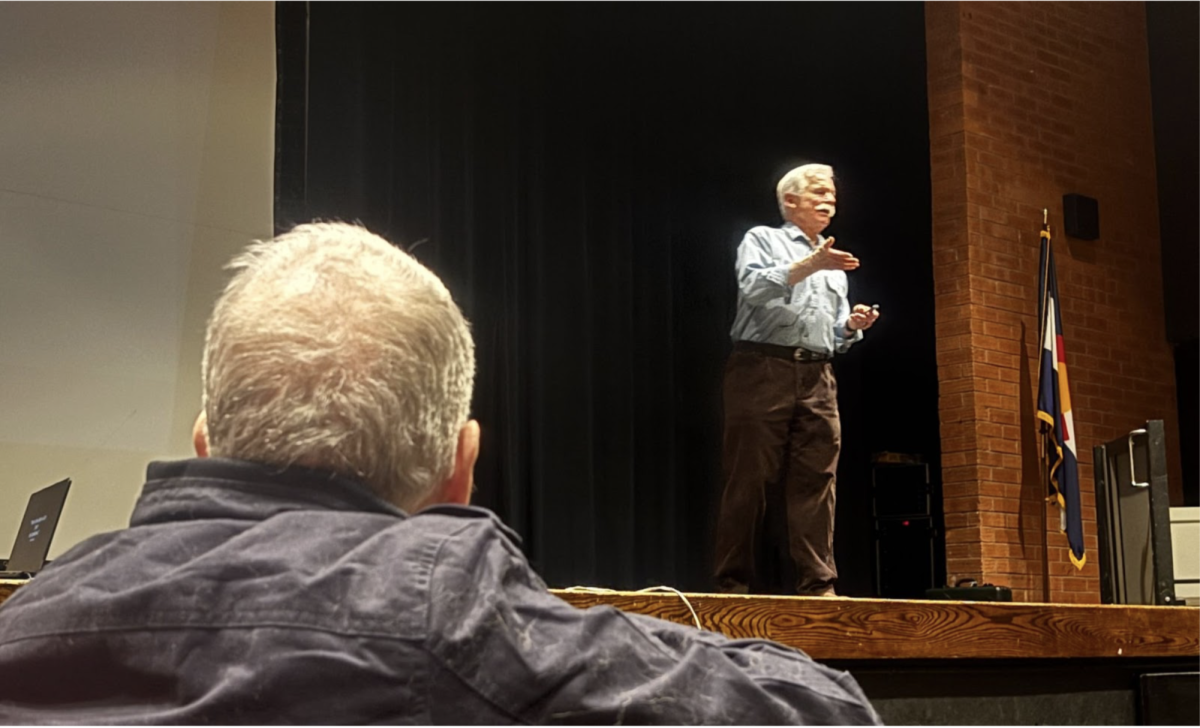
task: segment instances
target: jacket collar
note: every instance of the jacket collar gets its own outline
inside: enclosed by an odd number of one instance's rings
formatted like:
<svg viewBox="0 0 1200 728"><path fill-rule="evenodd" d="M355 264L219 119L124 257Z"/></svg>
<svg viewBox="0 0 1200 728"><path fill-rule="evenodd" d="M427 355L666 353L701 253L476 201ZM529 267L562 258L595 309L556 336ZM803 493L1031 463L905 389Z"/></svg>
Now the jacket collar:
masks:
<svg viewBox="0 0 1200 728"><path fill-rule="evenodd" d="M131 518L132 526L174 521L213 518L261 520L285 511L323 509L367 511L403 518L407 514L376 495L361 481L332 473L296 466L282 468L254 462L219 458L197 458L167 462L151 462L147 469L147 480Z"/></svg>
<svg viewBox="0 0 1200 728"><path fill-rule="evenodd" d="M297 466L283 468L256 462L219 458L196 458L184 460L151 462L147 469L147 481L131 516L131 527L203 519L263 520L284 512L300 510L333 510L375 513L401 519L410 518L407 513L376 495L367 485L356 479L330 472ZM489 510L479 507L442 504L423 509L415 515L443 515L489 519L517 545L522 539Z"/></svg>

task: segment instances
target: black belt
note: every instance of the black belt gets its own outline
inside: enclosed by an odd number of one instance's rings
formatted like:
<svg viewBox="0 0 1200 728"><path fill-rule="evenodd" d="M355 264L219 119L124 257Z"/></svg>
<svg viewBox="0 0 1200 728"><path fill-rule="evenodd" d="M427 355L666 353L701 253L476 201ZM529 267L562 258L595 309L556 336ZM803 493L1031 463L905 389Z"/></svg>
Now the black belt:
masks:
<svg viewBox="0 0 1200 728"><path fill-rule="evenodd" d="M734 345L734 350L749 351L756 351L771 356L796 361L824 362L832 360L832 355L825 354L798 347L791 347L773 344L749 341L736 341Z"/></svg>

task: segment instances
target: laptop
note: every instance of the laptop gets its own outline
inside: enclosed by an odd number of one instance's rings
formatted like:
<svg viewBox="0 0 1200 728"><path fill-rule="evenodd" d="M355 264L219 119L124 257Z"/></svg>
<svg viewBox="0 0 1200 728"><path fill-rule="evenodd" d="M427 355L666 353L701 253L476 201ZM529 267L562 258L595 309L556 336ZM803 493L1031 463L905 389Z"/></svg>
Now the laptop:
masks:
<svg viewBox="0 0 1200 728"><path fill-rule="evenodd" d="M43 569L46 564L46 559L71 483L69 478L37 491L31 495L12 550L4 571L0 571L0 578L19 579L28 579Z"/></svg>

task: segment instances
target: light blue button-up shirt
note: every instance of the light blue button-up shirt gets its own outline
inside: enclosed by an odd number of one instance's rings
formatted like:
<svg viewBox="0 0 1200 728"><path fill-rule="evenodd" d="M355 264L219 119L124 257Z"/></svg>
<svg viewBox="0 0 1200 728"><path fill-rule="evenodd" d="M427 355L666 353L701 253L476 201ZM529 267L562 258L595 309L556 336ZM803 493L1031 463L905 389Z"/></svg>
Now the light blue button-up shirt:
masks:
<svg viewBox="0 0 1200 728"><path fill-rule="evenodd" d="M823 270L814 272L794 286L787 284L791 264L810 255L825 239L820 235L815 246L795 224L789 222L778 228L759 226L748 231L738 249L736 268L739 291L736 316L731 331L733 341L750 341L803 348L822 354L844 353L854 343L864 338L861 329L849 337L844 336L851 309L848 300L848 279L842 270Z"/></svg>

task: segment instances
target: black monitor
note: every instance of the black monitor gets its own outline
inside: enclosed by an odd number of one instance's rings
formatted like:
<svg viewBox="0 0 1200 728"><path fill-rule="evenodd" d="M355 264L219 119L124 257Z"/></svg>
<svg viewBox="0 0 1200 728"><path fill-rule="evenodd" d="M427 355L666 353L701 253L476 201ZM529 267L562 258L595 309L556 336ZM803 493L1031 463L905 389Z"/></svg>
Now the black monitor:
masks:
<svg viewBox="0 0 1200 728"><path fill-rule="evenodd" d="M52 539L58 523L71 482L69 478L37 491L31 495L17 534L16 540L6 567L7 572L35 574L44 567Z"/></svg>

